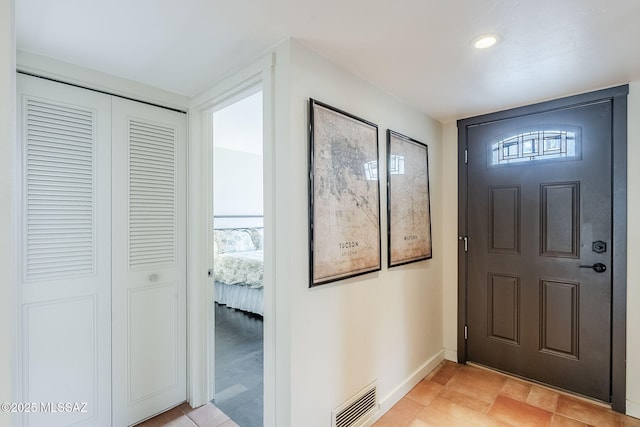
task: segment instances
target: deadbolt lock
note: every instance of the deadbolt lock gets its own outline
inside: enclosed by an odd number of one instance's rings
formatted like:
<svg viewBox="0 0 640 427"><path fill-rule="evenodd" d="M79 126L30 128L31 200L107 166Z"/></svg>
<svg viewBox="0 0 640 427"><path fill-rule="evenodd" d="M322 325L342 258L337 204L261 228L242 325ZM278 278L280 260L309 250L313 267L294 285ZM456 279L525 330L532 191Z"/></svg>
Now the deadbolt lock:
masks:
<svg viewBox="0 0 640 427"><path fill-rule="evenodd" d="M607 250L607 244L603 241L599 240L592 243L592 248L593 252L601 254L601 253L605 253Z"/></svg>

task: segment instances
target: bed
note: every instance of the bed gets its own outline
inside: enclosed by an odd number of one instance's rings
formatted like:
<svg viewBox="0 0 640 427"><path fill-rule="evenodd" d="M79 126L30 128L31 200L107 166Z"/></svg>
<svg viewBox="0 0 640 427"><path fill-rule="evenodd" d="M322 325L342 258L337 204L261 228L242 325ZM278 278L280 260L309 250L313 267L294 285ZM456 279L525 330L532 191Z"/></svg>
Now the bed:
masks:
<svg viewBox="0 0 640 427"><path fill-rule="evenodd" d="M249 228L214 229L214 263L215 302L237 309L263 316L263 274L264 266L263 243L263 227Z"/></svg>

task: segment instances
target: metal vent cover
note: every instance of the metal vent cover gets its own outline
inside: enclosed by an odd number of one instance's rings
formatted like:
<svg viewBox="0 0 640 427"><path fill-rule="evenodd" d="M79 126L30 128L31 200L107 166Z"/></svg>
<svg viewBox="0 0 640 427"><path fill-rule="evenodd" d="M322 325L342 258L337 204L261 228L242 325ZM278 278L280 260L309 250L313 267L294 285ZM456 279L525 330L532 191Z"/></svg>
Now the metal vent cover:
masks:
<svg viewBox="0 0 640 427"><path fill-rule="evenodd" d="M337 408L332 411L332 427L355 427L362 426L365 421L369 420L377 409L377 389L376 382L373 382L357 393Z"/></svg>

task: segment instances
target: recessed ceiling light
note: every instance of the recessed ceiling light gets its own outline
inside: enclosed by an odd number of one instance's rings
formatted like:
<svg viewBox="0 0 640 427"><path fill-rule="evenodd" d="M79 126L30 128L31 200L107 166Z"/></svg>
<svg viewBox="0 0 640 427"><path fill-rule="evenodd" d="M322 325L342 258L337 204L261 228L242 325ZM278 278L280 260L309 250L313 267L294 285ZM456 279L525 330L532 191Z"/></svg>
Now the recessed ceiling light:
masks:
<svg viewBox="0 0 640 427"><path fill-rule="evenodd" d="M483 49L488 48L496 44L499 38L497 34L485 34L475 38L472 42L474 47L478 49Z"/></svg>

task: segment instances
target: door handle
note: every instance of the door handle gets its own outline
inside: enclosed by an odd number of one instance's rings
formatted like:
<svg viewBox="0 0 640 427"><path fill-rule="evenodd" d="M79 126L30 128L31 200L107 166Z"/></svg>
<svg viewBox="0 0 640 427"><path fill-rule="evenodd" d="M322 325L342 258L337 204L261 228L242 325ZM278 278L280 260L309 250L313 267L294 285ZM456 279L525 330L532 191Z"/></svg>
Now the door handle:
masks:
<svg viewBox="0 0 640 427"><path fill-rule="evenodd" d="M606 271L607 269L606 265L605 265L601 263L596 263L592 265L580 265L579 268L590 268L594 270L594 271L598 273L602 273Z"/></svg>

